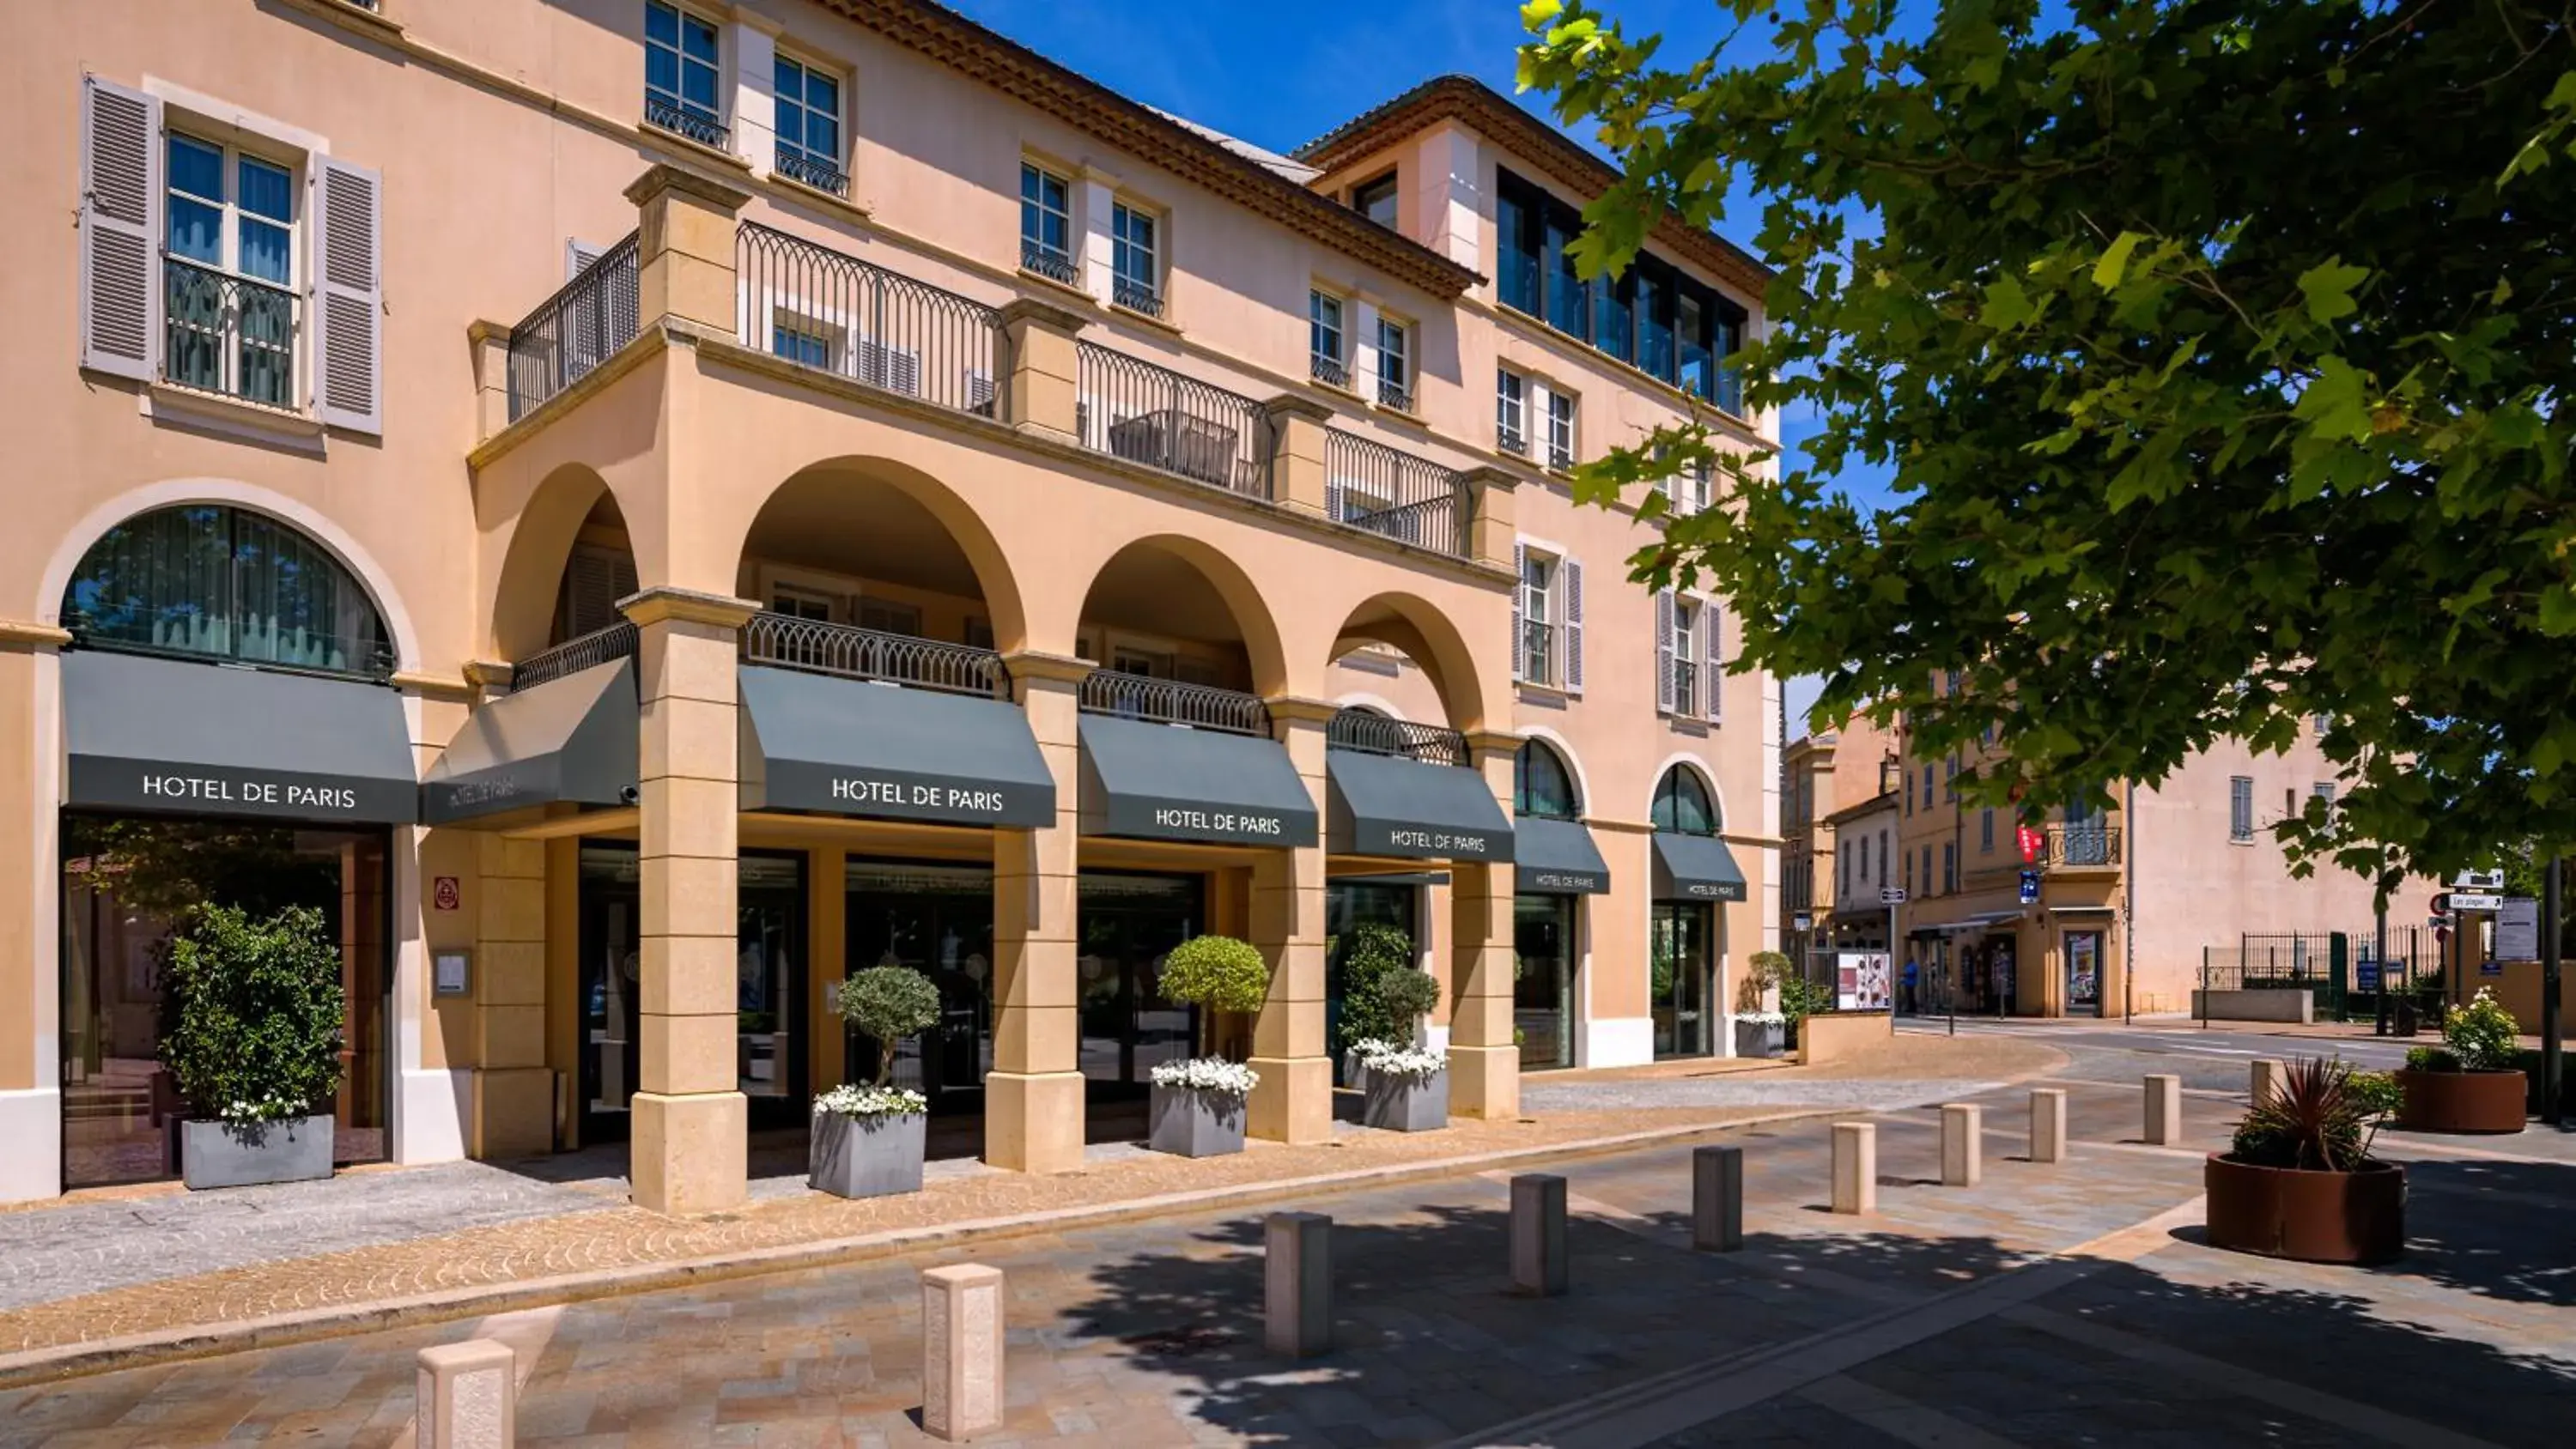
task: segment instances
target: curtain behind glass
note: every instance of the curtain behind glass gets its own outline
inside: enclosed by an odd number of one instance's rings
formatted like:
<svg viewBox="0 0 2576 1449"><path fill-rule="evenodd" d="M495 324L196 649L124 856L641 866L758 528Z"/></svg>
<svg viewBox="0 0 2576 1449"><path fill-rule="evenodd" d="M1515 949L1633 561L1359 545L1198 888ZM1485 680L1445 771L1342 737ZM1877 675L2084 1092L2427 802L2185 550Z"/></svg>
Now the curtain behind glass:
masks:
<svg viewBox="0 0 2576 1449"><path fill-rule="evenodd" d="M329 553L298 531L261 515L219 506L199 505L159 510L111 528L85 556L65 597L64 622L85 641L378 677L390 673L393 661L381 621L363 587Z"/></svg>

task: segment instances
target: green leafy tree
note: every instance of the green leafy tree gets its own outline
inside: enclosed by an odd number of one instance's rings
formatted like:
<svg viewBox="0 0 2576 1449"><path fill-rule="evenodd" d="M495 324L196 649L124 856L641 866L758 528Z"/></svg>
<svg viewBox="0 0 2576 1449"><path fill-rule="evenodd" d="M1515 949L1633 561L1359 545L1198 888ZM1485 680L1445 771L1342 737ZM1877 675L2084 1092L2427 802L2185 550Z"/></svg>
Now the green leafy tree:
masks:
<svg viewBox="0 0 2576 1449"><path fill-rule="evenodd" d="M2564 796L2576 781L2576 507L2567 394L2576 329L2576 32L2562 3L2399 4L2389 0L2124 0L1961 0L1904 10L1871 0L1724 0L1742 29L1709 55L1673 64L1582 0L1534 0L1520 72L1570 122L1589 118L1626 177L1590 206L1576 264L1589 275L1626 266L1655 225L1718 222L1731 176L1747 181L1763 209L1758 246L1782 268L1765 298L1769 329L1740 355L1753 406L1816 416L1804 457L1743 458L1685 426L1578 470L1577 494L1599 503L1693 462L1716 467L1723 506L1677 518L1633 561L1641 578L1708 583L1736 601L1745 644L1733 666L1824 677L1820 711L1901 708L1927 756L1997 738L1997 758L1961 783L1985 803L2107 802L2100 781L2154 781L2223 738L2277 751L2318 717L2345 789L2277 828L2304 870L2329 860L2380 882L2483 862L2503 840L2576 847ZM1831 484L1854 464L1891 468L1895 501L1864 508Z"/></svg>
<svg viewBox="0 0 2576 1449"><path fill-rule="evenodd" d="M1240 939L1219 935L1204 935L1183 942L1164 957L1158 990L1167 1000L1200 1006L1209 1014L1223 1013L1238 1017L1258 1012L1267 1000L1270 971L1258 948ZM1205 1023L1219 1054L1238 1061L1248 1055L1240 1028L1221 1032L1215 1020Z"/></svg>
<svg viewBox="0 0 2576 1449"><path fill-rule="evenodd" d="M1428 973L1408 966L1383 973L1376 981L1373 992L1381 1008L1395 1025L1394 1031L1384 1039L1408 1047L1415 1040L1421 1020L1437 1008L1440 998L1439 982Z"/></svg>
<svg viewBox="0 0 2576 1449"><path fill-rule="evenodd" d="M1395 971L1423 975L1414 965L1415 942L1406 932L1382 923L1367 923L1353 929L1349 954L1343 964L1343 988L1335 1046L1339 1052L1362 1040L1410 1040L1409 1022L1400 1021L1388 1006L1377 985Z"/></svg>
<svg viewBox="0 0 2576 1449"><path fill-rule="evenodd" d="M256 920L237 906L193 905L166 944L165 1028L160 1051L191 1117L246 1126L329 1111L340 1082L344 1013L341 958L318 911L296 906Z"/></svg>
<svg viewBox="0 0 2576 1449"><path fill-rule="evenodd" d="M882 1087L889 1085L901 1042L939 1023L942 1004L937 986L921 972L904 966L877 966L856 971L830 990L829 1002L834 1013L875 1041L878 1058L873 1086Z"/></svg>

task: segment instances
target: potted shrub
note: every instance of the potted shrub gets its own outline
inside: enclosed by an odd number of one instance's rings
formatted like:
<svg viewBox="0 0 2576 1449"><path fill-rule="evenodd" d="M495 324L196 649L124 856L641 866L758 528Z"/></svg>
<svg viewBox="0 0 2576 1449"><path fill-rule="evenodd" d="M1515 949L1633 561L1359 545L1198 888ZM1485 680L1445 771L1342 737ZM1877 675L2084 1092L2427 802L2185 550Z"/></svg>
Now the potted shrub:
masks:
<svg viewBox="0 0 2576 1449"><path fill-rule="evenodd" d="M2511 1013L2494 999L2490 988L2481 987L2469 1005L2448 1011L2441 1026L2445 1048L2411 1048L2404 1069L2395 1075L2404 1098L2396 1123L2405 1130L2441 1133L2516 1133L2525 1127L2528 1082L2518 1065L2517 1023Z"/></svg>
<svg viewBox="0 0 2576 1449"><path fill-rule="evenodd" d="M1344 962L1335 1036L1341 1059L1343 1084L1356 1089L1365 1087L1360 1059L1366 1046L1373 1043L1395 1045L1407 1027L1389 1011L1377 984L1397 971L1421 976L1415 965L1415 943L1407 933L1382 923L1369 923L1354 929L1350 952Z"/></svg>
<svg viewBox="0 0 2576 1449"><path fill-rule="evenodd" d="M160 1052L185 1113L176 1123L182 1176L189 1189L202 1189L329 1178L333 1171L333 1101L341 1080L344 1013L341 955L330 940L321 911L293 906L258 922L236 907L202 903L189 909L166 948L167 1016Z"/></svg>
<svg viewBox="0 0 2576 1449"><path fill-rule="evenodd" d="M1835 1005L1834 993L1829 987L1792 976L1780 982L1780 997L1784 1028L1783 1038L1784 1048L1795 1048L1799 1043L1800 1025L1809 1015L1832 1012Z"/></svg>
<svg viewBox="0 0 2576 1449"><path fill-rule="evenodd" d="M2403 1250L2405 1181L2402 1167L2370 1156L2371 1141L2386 1105L2386 1088L2336 1060L2312 1058L2290 1063L2277 1093L2252 1107L2236 1128L2230 1150L2206 1159L2207 1233L2212 1246L2308 1262L2370 1264L2391 1261Z"/></svg>
<svg viewBox="0 0 2576 1449"><path fill-rule="evenodd" d="M1439 1005L1439 984L1429 973L1408 969L1386 973L1376 984L1379 1002L1403 1035L1396 1041L1381 1040L1364 1043L1360 1050L1364 1097L1363 1120L1368 1126L1401 1131L1422 1131L1445 1127L1448 1113L1448 1085L1445 1054L1416 1049L1410 1044L1420 1040L1420 1020Z"/></svg>
<svg viewBox="0 0 2576 1449"><path fill-rule="evenodd" d="M1157 1065L1151 1072L1148 1145L1154 1150L1195 1157L1234 1153L1243 1150L1247 1099L1259 1076L1239 1059L1246 1054L1242 1024L1265 1003L1269 982L1268 967L1256 946L1232 937L1206 934L1184 942L1165 955L1158 989L1166 999L1200 1007L1201 1056Z"/></svg>
<svg viewBox="0 0 2576 1449"><path fill-rule="evenodd" d="M879 966L858 971L830 989L829 1003L834 1013L876 1042L878 1059L872 1084L838 1086L814 1099L809 1144L809 1186L847 1199L920 1191L926 1150L927 1099L919 1092L891 1087L890 1080L901 1041L938 1023L941 1005L937 987L921 972L902 966Z"/></svg>
<svg viewBox="0 0 2576 1449"><path fill-rule="evenodd" d="M1734 1019L1735 1056L1751 1058L1777 1058L1785 1051L1788 1019L1784 1012L1755 1010L1738 1013Z"/></svg>

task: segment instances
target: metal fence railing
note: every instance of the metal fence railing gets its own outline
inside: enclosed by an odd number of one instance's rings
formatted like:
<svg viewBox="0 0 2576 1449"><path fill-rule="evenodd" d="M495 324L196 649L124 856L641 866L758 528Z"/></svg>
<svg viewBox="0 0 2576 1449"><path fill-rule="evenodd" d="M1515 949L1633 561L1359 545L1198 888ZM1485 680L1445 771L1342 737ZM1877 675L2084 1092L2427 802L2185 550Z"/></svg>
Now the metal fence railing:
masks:
<svg viewBox="0 0 2576 1449"><path fill-rule="evenodd" d="M1077 343L1081 442L1088 448L1243 495L1266 500L1271 497L1269 426L1263 408L1255 400L1093 343Z"/></svg>
<svg viewBox="0 0 2576 1449"><path fill-rule="evenodd" d="M512 331L507 362L510 419L514 422L576 382L634 339L638 330L638 235L632 232L526 316Z"/></svg>
<svg viewBox="0 0 2576 1449"><path fill-rule="evenodd" d="M740 651L744 662L961 694L1008 698L1008 673L995 651L763 611L752 618L741 630Z"/></svg>
<svg viewBox="0 0 2576 1449"><path fill-rule="evenodd" d="M743 345L874 387L966 412L993 417L1001 346L997 311L978 302L759 224L745 222L738 232L739 335Z"/></svg>
<svg viewBox="0 0 2576 1449"><path fill-rule="evenodd" d="M599 664L636 656L639 640L637 625L621 621L551 646L518 663L512 671L511 687L516 693L553 680L566 677Z"/></svg>
<svg viewBox="0 0 2576 1449"><path fill-rule="evenodd" d="M2417 925L2392 925L2387 930L2388 950L2384 961L2376 956L2375 926L2348 932L2251 933L2240 936L2239 945L2204 947L2199 983L2204 991L2305 991L2313 996L2315 1019L2322 1021L2386 1020L2393 1029L2409 1033L2417 1022L2438 1022L2450 985L2446 978L2442 942L2435 933Z"/></svg>
<svg viewBox="0 0 2576 1449"><path fill-rule="evenodd" d="M1397 719L1360 708L1345 708L1336 713L1327 724L1327 747L1408 759L1437 765L1466 766L1471 762L1464 735L1457 730Z"/></svg>
<svg viewBox="0 0 2576 1449"><path fill-rule="evenodd" d="M1357 529L1457 557L1468 555L1472 504L1467 486L1457 472L1368 438L1335 429L1326 430L1327 504L1333 520Z"/></svg>
<svg viewBox="0 0 2576 1449"><path fill-rule="evenodd" d="M274 408L297 408L295 363L300 320L298 299L294 291L171 256L166 258L163 377L173 384L232 396Z"/></svg>
<svg viewBox="0 0 2576 1449"><path fill-rule="evenodd" d="M2051 823L2046 827L2036 863L2059 868L2077 868L2097 866L2115 866L2121 863L2122 833L2120 827L2099 823Z"/></svg>
<svg viewBox="0 0 2576 1449"><path fill-rule="evenodd" d="M1152 722L1265 737L1271 732L1268 708L1259 697L1237 691L1097 669L1085 678L1079 692L1079 707L1086 712Z"/></svg>

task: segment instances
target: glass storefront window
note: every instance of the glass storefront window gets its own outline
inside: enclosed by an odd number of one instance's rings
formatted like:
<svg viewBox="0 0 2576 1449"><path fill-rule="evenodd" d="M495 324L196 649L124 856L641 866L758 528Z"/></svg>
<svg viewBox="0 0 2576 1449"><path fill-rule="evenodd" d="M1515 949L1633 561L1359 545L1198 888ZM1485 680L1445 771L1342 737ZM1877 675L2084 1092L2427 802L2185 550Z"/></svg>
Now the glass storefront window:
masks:
<svg viewBox="0 0 2576 1449"><path fill-rule="evenodd" d="M1526 817L1569 820L1579 817L1579 805L1569 769L1553 748L1536 739L1524 742L1515 758L1515 814Z"/></svg>
<svg viewBox="0 0 2576 1449"><path fill-rule="evenodd" d="M1572 1066L1573 1062L1572 1015L1575 940L1575 897L1523 894L1515 897L1515 1026L1521 1068L1528 1071Z"/></svg>
<svg viewBox="0 0 2576 1449"><path fill-rule="evenodd" d="M1652 805L1652 825L1655 830L1679 834L1714 835L1720 827L1718 814L1706 786L1696 772L1681 765L1667 771L1658 783Z"/></svg>
<svg viewBox="0 0 2576 1449"><path fill-rule="evenodd" d="M230 822L67 815L63 821L61 1062L64 1183L73 1188L175 1177L169 1125L184 1110L158 1057L165 1011L162 970L167 942L184 911L200 901L238 906L257 919L294 905L317 909L341 948L345 1005L342 1084L334 1102L315 1106L334 1115L334 1157L340 1163L383 1161L388 1151L390 965L387 842L385 834Z"/></svg>
<svg viewBox="0 0 2576 1449"><path fill-rule="evenodd" d="M1650 1002L1656 1057L1707 1056L1715 1051L1715 1015L1712 1003L1712 972L1713 908L1705 903L1675 902L1654 905L1650 937Z"/></svg>
<svg viewBox="0 0 2576 1449"><path fill-rule="evenodd" d="M1412 943L1409 955L1418 960L1421 940L1417 925L1421 888L1413 884L1348 879L1328 881L1326 930L1328 946L1326 997L1326 1040L1331 1045L1337 1082L1344 1067L1340 1057L1345 1044L1343 1004L1350 990L1348 967L1361 928L1375 926L1395 930Z"/></svg>
<svg viewBox="0 0 2576 1449"><path fill-rule="evenodd" d="M1166 1000L1157 988L1163 959L1171 949L1201 931L1205 918L1205 878L1085 871L1078 880L1080 951L1077 961L1081 1071L1095 1083L1142 1089L1154 1064L1193 1056L1197 1015L1193 1008Z"/></svg>
<svg viewBox="0 0 2576 1449"><path fill-rule="evenodd" d="M993 886L991 868L977 865L911 864L852 859L846 867L846 969L852 972L877 965L905 965L928 975L941 994L941 1024L898 1047L893 1084L926 1093L938 1110L981 1108L984 1076L992 1066ZM874 1041L851 1030L847 1044L845 1078L855 1082L869 1081L877 1051Z"/></svg>
<svg viewBox="0 0 2576 1449"><path fill-rule="evenodd" d="M395 664L389 637L365 588L322 547L291 527L249 511L214 505L190 505L149 512L111 528L84 556L62 601L62 623L85 645L201 656L376 678L389 676Z"/></svg>

